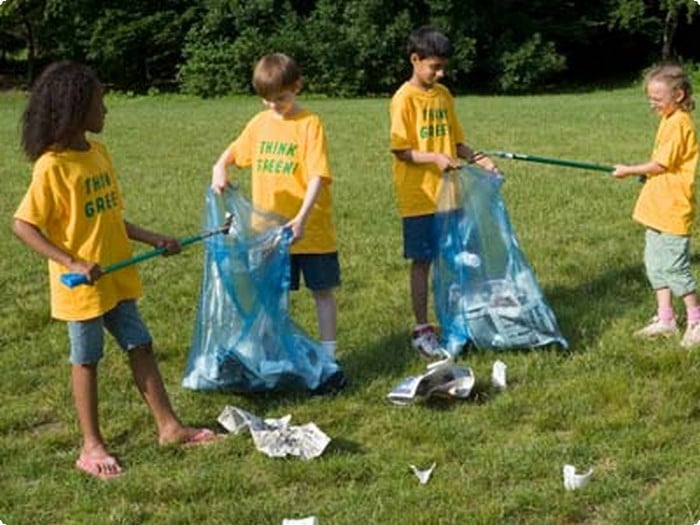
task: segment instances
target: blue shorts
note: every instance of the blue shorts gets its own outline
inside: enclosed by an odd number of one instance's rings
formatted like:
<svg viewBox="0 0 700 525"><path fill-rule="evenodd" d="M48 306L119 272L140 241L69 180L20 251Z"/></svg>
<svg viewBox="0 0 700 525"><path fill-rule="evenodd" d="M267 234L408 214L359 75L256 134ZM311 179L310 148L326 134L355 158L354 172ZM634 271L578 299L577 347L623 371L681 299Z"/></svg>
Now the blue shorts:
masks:
<svg viewBox="0 0 700 525"><path fill-rule="evenodd" d="M696 283L691 270L690 257L690 237L670 234L647 228L645 235L645 244L644 259L648 280L654 290L669 288L675 296L681 297L695 291Z"/></svg>
<svg viewBox="0 0 700 525"><path fill-rule="evenodd" d="M438 242L438 235L435 214L407 217L402 218L403 234L403 240L404 258L419 261L431 261L437 256Z"/></svg>
<svg viewBox="0 0 700 525"><path fill-rule="evenodd" d="M70 359L71 364L97 364L103 356L104 342L104 328L109 331L124 351L128 351L152 343L152 338L141 318L135 300L127 300L119 303L113 309L101 316L85 321L68 321L68 329L71 346Z"/></svg>
<svg viewBox="0 0 700 525"><path fill-rule="evenodd" d="M291 254L290 290L298 290L300 283L300 275L303 274L304 282L307 288L313 291L320 291L334 288L340 285L340 270L338 256L338 252L333 253L319 254Z"/></svg>

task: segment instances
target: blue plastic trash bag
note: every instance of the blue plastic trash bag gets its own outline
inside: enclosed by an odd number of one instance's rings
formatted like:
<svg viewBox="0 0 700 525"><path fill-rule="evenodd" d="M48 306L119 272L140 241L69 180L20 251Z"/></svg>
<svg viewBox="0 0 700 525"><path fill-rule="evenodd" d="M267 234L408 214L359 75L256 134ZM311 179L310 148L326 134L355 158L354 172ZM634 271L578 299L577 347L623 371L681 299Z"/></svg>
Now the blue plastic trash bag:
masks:
<svg viewBox="0 0 700 525"><path fill-rule="evenodd" d="M439 237L439 247L433 270L433 287L436 310L446 348L451 355L457 355L469 340L479 349L531 348L556 343L567 349L568 344L561 334L554 315L540 289L533 271L519 245L508 216L500 190L503 179L471 165L445 173L440 191L436 224Z"/></svg>
<svg viewBox="0 0 700 525"><path fill-rule="evenodd" d="M342 379L342 372L332 356L291 320L288 311L291 230L283 228L284 219L254 209L246 198L236 189L230 188L220 195L207 191L204 228L208 230L220 228L231 213L231 228L227 234L212 235L205 240L205 262L194 334L182 385L187 388L206 390L233 390L239 392L256 392L272 390L307 390L323 393L332 391Z"/></svg>

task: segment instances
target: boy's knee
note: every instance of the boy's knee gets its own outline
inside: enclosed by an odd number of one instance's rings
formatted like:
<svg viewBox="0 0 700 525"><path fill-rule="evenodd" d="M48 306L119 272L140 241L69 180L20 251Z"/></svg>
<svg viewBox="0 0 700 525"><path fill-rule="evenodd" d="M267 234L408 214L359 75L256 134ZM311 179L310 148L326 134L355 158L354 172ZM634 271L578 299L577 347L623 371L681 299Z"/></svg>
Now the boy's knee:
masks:
<svg viewBox="0 0 700 525"><path fill-rule="evenodd" d="M153 354L153 345L149 342L147 343L139 344L127 350L128 355L131 357L135 357L145 355Z"/></svg>

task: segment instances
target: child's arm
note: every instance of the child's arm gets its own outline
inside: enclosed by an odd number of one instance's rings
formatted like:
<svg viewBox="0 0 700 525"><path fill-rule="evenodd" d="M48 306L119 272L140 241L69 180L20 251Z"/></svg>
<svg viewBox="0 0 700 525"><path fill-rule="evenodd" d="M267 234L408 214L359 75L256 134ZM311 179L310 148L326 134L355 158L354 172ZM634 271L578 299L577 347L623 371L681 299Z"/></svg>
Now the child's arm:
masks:
<svg viewBox="0 0 700 525"><path fill-rule="evenodd" d="M163 247L166 251L162 254L166 256L179 253L181 251L181 247L179 241L173 237L162 235L140 227L125 220L125 224L128 237L130 239L145 243L157 248Z"/></svg>
<svg viewBox="0 0 700 525"><path fill-rule="evenodd" d="M478 165L486 170L501 174L497 166L492 159L482 152L475 152L469 145L462 143L457 143L457 153L458 157L467 160L468 163Z"/></svg>
<svg viewBox="0 0 700 525"><path fill-rule="evenodd" d="M67 268L74 273L79 273L85 276L91 284L102 275L102 270L97 263L76 259L70 254L66 252L50 241L37 226L20 219L14 218L12 228L15 235L33 250L47 258L60 264Z"/></svg>
<svg viewBox="0 0 700 525"><path fill-rule="evenodd" d="M442 153L434 152L427 152L416 150L405 150L391 150L397 158L404 162L416 164L424 164L433 163L437 165L441 171L458 167L459 163L450 156Z"/></svg>
<svg viewBox="0 0 700 525"><path fill-rule="evenodd" d="M657 175L665 172L667 168L653 160L646 163L633 165L628 165L618 164L614 166L613 176L617 178L623 178L634 175Z"/></svg>
<svg viewBox="0 0 700 525"><path fill-rule="evenodd" d="M303 237L305 225L312 207L316 201L323 184L324 184L323 179L319 176L317 176L312 178L309 182L305 196L301 206L296 216L285 225L292 229L293 235L292 242L295 242Z"/></svg>
<svg viewBox="0 0 700 525"><path fill-rule="evenodd" d="M229 185L227 167L235 163L229 147L222 153L214 165L212 171L212 181L211 186L216 193L220 193Z"/></svg>

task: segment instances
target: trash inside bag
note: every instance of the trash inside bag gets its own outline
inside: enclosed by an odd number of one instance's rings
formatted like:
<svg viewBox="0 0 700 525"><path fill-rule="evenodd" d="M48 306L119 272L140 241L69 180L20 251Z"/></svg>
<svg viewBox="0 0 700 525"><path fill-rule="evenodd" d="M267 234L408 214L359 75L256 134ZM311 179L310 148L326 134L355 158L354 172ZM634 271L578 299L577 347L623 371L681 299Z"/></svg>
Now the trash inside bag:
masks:
<svg viewBox="0 0 700 525"><path fill-rule="evenodd" d="M248 200L235 188L227 188L221 195L207 191L203 224L205 230L220 228L229 216L231 225L228 232L212 236L205 240L204 270L192 343L182 385L187 388L201 390L233 390L239 392L255 392L273 390L308 390L318 393L326 393L342 383L343 375L336 361L321 345L306 334L291 318L288 312L291 231L283 227L286 221L282 218L254 209Z"/></svg>
<svg viewBox="0 0 700 525"><path fill-rule="evenodd" d="M440 192L436 225L439 242L438 255L433 266L433 285L436 313L442 328L442 336L448 352L454 356L470 341L479 349L529 348L552 344L557 344L567 349L568 344L560 332L554 315L540 289L533 271L520 247L511 224L500 190L503 179L473 166L464 166L445 174Z"/></svg>

